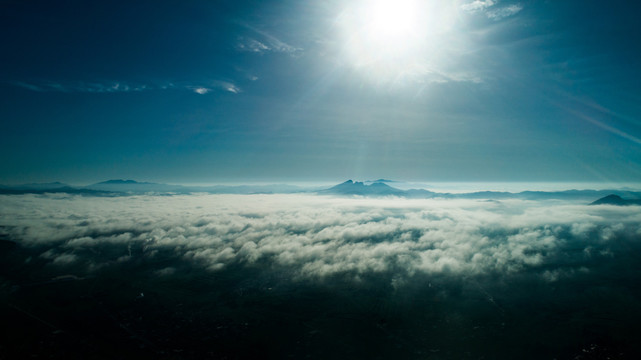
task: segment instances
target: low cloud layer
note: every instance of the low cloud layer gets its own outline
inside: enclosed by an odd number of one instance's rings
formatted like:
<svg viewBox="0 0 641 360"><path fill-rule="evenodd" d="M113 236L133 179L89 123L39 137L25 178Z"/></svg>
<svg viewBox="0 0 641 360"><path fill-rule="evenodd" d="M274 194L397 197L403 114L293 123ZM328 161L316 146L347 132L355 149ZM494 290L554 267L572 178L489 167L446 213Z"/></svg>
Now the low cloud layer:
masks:
<svg viewBox="0 0 641 360"><path fill-rule="evenodd" d="M143 258L150 260L164 256L170 256L214 272L233 266L288 269L296 279L316 279L346 274L356 279L374 274L389 274L398 281L416 274L469 276L529 274L551 282L567 277L589 274L596 268L614 261L636 244L641 233L641 214L636 207L589 206L552 201L534 202L515 200L500 202L461 200L348 199L305 195L230 195L142 196L105 198L59 195L3 196L0 202L1 231L10 239L28 248L39 249L41 258L56 266L77 266L90 272ZM172 274L177 270L160 262L155 271L158 276Z"/></svg>
<svg viewBox="0 0 641 360"><path fill-rule="evenodd" d="M5 333L16 335L8 341L15 354L78 354L78 358L111 351L146 354L146 358L217 358L416 358L495 359L637 359L641 297L638 288L641 221L639 206L588 206L581 202L506 200L502 201L381 198L340 198L317 195L209 195L97 197L62 194L0 196L0 289L13 307ZM30 334L46 347L37 348L20 334ZM51 328L61 335L41 335L38 331ZM116 339L105 344L91 339Z"/></svg>

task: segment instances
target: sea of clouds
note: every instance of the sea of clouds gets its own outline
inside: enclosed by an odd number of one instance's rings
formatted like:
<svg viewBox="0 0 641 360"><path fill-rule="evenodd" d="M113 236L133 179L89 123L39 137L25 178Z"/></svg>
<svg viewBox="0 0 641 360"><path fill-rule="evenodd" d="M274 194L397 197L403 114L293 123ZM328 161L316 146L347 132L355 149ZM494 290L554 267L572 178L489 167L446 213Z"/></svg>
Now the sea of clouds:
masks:
<svg viewBox="0 0 641 360"><path fill-rule="evenodd" d="M387 274L398 284L417 274L456 276L517 276L525 274L547 282L577 276L587 276L609 264L622 261L638 248L641 241L641 212L638 207L590 206L579 202L507 200L503 201L475 200L378 198L344 198L325 196L292 194L256 195L208 195L97 197L57 194L29 195L0 196L0 230L3 236L38 254L37 259L53 267L70 267L88 274L142 259L153 265L156 276L168 276L180 271L174 263L153 259L172 257L189 266L216 272L232 266L273 270L287 270L294 279L314 280L339 275L358 280L364 276Z"/></svg>

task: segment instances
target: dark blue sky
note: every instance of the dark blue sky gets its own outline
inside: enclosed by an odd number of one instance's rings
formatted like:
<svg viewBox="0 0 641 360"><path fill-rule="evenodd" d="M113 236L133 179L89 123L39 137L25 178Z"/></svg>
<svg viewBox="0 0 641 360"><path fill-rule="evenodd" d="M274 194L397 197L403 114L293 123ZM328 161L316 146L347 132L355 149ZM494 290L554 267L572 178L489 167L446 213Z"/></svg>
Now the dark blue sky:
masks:
<svg viewBox="0 0 641 360"><path fill-rule="evenodd" d="M0 12L0 36L3 49L0 58L0 183L51 181L86 183L115 177L168 182L290 181L384 178L435 181L637 181L641 175L641 23L637 20L641 5L625 1L350 1L27 1L5 1Z"/></svg>

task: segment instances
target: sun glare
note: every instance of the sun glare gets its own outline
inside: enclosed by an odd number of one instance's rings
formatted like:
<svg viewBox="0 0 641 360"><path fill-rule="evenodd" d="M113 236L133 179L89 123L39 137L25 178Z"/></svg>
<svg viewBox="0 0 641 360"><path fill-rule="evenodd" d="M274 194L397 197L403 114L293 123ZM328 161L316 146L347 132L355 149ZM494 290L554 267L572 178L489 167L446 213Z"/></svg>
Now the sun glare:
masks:
<svg viewBox="0 0 641 360"><path fill-rule="evenodd" d="M370 9L365 14L366 31L373 37L377 37L383 40L398 40L402 42L407 41L406 37L411 37L413 32L417 30L418 24L416 24L418 6L415 1L409 0L390 1L388 0L378 0L372 4Z"/></svg>
<svg viewBox="0 0 641 360"><path fill-rule="evenodd" d="M419 19L426 17L416 0L379 0L365 2L361 7L355 10L354 19L351 19L350 29L353 46L360 52L363 59L367 62L385 60L397 60L408 55L413 50L420 46L420 37L422 33Z"/></svg>
<svg viewBox="0 0 641 360"><path fill-rule="evenodd" d="M344 41L344 59L358 69L366 71L369 76L383 81L387 78L397 79L410 72L412 68L429 66L428 62L434 60L438 54L438 46L442 34L448 31L452 23L455 6L448 1L390 0L366 0L353 3L343 11L338 22Z"/></svg>

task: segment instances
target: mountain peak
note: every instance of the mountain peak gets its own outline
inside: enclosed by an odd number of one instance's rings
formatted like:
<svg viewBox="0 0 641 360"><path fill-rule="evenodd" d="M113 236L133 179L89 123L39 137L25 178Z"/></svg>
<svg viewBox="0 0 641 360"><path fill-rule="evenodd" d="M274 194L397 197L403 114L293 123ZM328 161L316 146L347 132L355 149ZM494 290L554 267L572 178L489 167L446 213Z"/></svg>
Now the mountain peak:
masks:
<svg viewBox="0 0 641 360"><path fill-rule="evenodd" d="M591 203L590 205L620 205L618 206L627 205L641 205L641 200L626 200L619 196L614 194L610 194Z"/></svg>
<svg viewBox="0 0 641 360"><path fill-rule="evenodd" d="M392 187L381 182L377 182L370 185L365 185L364 182L355 181L349 180L325 190L321 193L328 193L346 195L371 195L375 196L394 195L404 195L403 191Z"/></svg>
<svg viewBox="0 0 641 360"><path fill-rule="evenodd" d="M100 184L130 184L128 185L135 184L147 184L147 183L135 181L135 180L114 179L113 179L112 180L108 180L103 182L97 183Z"/></svg>

